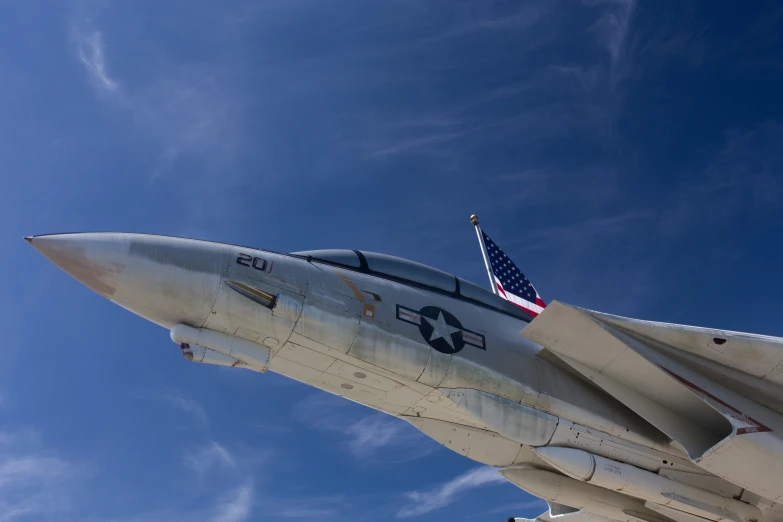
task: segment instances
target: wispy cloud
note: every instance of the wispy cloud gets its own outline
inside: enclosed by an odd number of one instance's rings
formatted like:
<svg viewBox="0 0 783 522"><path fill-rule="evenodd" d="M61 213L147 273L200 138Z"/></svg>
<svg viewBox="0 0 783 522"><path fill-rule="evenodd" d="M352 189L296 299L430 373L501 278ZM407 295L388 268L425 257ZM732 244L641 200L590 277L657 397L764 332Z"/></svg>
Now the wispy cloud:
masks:
<svg viewBox="0 0 783 522"><path fill-rule="evenodd" d="M179 395L171 395L171 394L164 397L165 401L175 407L192 415L199 420L203 422L207 421L207 415L203 407L195 401L186 397Z"/></svg>
<svg viewBox="0 0 783 522"><path fill-rule="evenodd" d="M182 461L184 472L176 482L187 482L189 493L199 499L198 503L188 500L183 506L181 502L181 489L175 488L171 495L172 500L169 505L155 510L131 513L115 518L112 522L160 522L172 520L187 520L195 522L241 522L251 517L256 502L254 485L256 474L262 461L268 468L269 458L259 458L258 452L231 450L224 444L215 440L209 440L202 445L191 448L184 453Z"/></svg>
<svg viewBox="0 0 783 522"><path fill-rule="evenodd" d="M13 456L5 460L0 466L0 488L6 488L12 486L21 486L40 481L46 481L63 477L69 474L74 469L70 463L57 457L46 457L38 455L26 455L24 456Z"/></svg>
<svg viewBox="0 0 783 522"><path fill-rule="evenodd" d="M634 210L612 215L591 218L567 224L548 227L536 230L517 240L509 242L510 245L523 243L525 252L549 249L568 245L569 250L577 255L594 244L599 240L618 236L632 229L637 230L640 224L651 221L657 217L657 212L651 211Z"/></svg>
<svg viewBox="0 0 783 522"><path fill-rule="evenodd" d="M526 2L517 9L510 12L501 14L470 13L469 20L461 21L432 36L427 37L424 41L429 43L462 37L480 32L499 31L523 31L535 24L551 10L545 2Z"/></svg>
<svg viewBox="0 0 783 522"><path fill-rule="evenodd" d="M318 496L306 498L297 498L287 499L282 502L286 505L276 512L276 515L283 518L301 519L320 518L326 518L334 516L345 511L349 504L343 495L335 495L333 496Z"/></svg>
<svg viewBox="0 0 783 522"><path fill-rule="evenodd" d="M408 157L432 161L434 167L444 170L457 170L476 156L494 162L485 151L494 144L512 141L517 143L526 162L533 162L540 154L525 154L558 139L578 138L594 146L612 148L619 138L616 127L626 100L627 89L623 82L634 72L636 0L584 0L555 11L550 3L533 1L511 11L501 6L463 6L432 26L426 25L414 48L395 49L402 56L443 61L442 56L450 56L440 77L466 83L455 91L461 93L473 86L471 97L455 95L453 87L432 80L431 88L448 90L451 95L441 98L426 97L427 104L394 106L385 116L382 109L368 110L362 117L361 134L355 140L345 139L345 143L364 152L363 157L370 161L386 161ZM515 49L513 61L504 59L505 67L525 72L518 75L509 71L479 83L469 77L472 70L481 78L486 70L478 66L473 51L478 41L484 53L491 54L500 42ZM401 129L397 121L414 122L418 120L424 124ZM399 80L401 90L411 78L403 76ZM466 50L453 59L453 48ZM452 69L465 71L464 76L454 74Z"/></svg>
<svg viewBox="0 0 783 522"><path fill-rule="evenodd" d="M439 146L450 142L464 135L464 132L439 132L420 136L396 142L387 146L383 146L370 152L369 157L385 157L397 155L405 153L411 153L425 149L427 154L433 154L433 146Z"/></svg>
<svg viewBox="0 0 783 522"><path fill-rule="evenodd" d="M423 491L414 491L406 494L409 502L400 509L397 514L397 518L406 518L425 514L450 505L458 499L458 495L465 493L470 490L491 485L506 483L506 479L493 467L479 467L465 473L451 480L429 490Z"/></svg>
<svg viewBox="0 0 783 522"><path fill-rule="evenodd" d="M529 501L506 504L494 507L486 513L489 514L501 514L517 516L531 516L533 518L548 509L548 505L546 501L540 498L536 498Z"/></svg>
<svg viewBox="0 0 783 522"><path fill-rule="evenodd" d="M348 443L351 453L358 457L370 455L387 446L405 444L411 441L408 437L410 428L408 424L398 419L382 414L373 414L362 418L356 422L344 428L343 432L351 437Z"/></svg>
<svg viewBox="0 0 783 522"><path fill-rule="evenodd" d="M87 471L83 466L55 454L51 449L40 447L39 437L36 433L28 431L12 432L2 432L2 445L0 445L0 521L11 521L20 518L38 515L54 516L65 513L70 507L70 498L75 480L84 478Z"/></svg>
<svg viewBox="0 0 783 522"><path fill-rule="evenodd" d="M252 426L253 431L267 436L280 435L284 435L289 433L293 430L291 425L278 424L274 424L270 422L264 422L262 423L257 423Z"/></svg>
<svg viewBox="0 0 783 522"><path fill-rule="evenodd" d="M252 483L248 482L241 485L234 490L226 494L224 498L219 502L214 516L211 522L241 522L247 519L251 513L252 501Z"/></svg>
<svg viewBox="0 0 783 522"><path fill-rule="evenodd" d="M152 392L144 392L136 394L136 397L158 401L162 402L170 406L188 414L201 423L208 423L208 416L204 408L196 401L188 397L176 390L166 390L166 391L154 393Z"/></svg>
<svg viewBox="0 0 783 522"><path fill-rule="evenodd" d="M294 418L310 428L333 433L340 437L341 446L363 463L374 461L386 461L391 460L398 462L413 460L427 455L441 448L406 422L381 413L361 414L359 406L321 392L312 394L298 404L294 411Z"/></svg>
<svg viewBox="0 0 783 522"><path fill-rule="evenodd" d="M222 445L215 441L211 441L204 446L188 451L184 458L185 463L197 475L202 478L212 469L216 468L231 469L235 469L237 465L231 453Z"/></svg>
<svg viewBox="0 0 783 522"><path fill-rule="evenodd" d="M110 77L107 71L102 33L96 30L88 30L84 32L76 32L77 50L77 54L80 61L84 66L97 88L103 91L113 93L117 91L119 86L118 82L114 79Z"/></svg>
<svg viewBox="0 0 783 522"><path fill-rule="evenodd" d="M636 0L583 0L589 5L597 5L608 6L593 27L598 36L599 40L609 53L613 67L617 66L622 57L629 30L631 19L635 9Z"/></svg>
<svg viewBox="0 0 783 522"><path fill-rule="evenodd" d="M671 190L667 198L667 210L661 215L660 230L665 236L682 235L701 225L723 222L744 213L761 213L777 208L783 196L783 187L779 174L783 169L783 156L779 144L783 138L783 125L768 122L749 129L736 129L728 133L722 146L718 151L707 158L703 166L698 167L701 171L701 176L691 177Z"/></svg>
<svg viewBox="0 0 783 522"><path fill-rule="evenodd" d="M238 130L238 118L233 101L237 94L227 92L230 86L226 79L226 67L219 61L201 61L184 59L164 40L152 38L127 40L121 34L115 35L117 48L121 48L122 52L110 53L105 43L105 37L112 36L102 30L93 13L88 13L87 3L75 2L71 19L70 30L75 47L75 57L82 64L101 100L109 103L124 115L128 130L133 134L143 133L146 143L156 147L158 161L149 176L150 182L175 170L180 161L196 157L200 159L201 171L224 167L233 160L244 136ZM144 57L150 60L141 68L127 57ZM116 78L117 71L124 71L122 83ZM216 26L220 24L220 16L213 19ZM103 9L110 10L109 4L105 4Z"/></svg>
<svg viewBox="0 0 783 522"><path fill-rule="evenodd" d="M13 447L17 449L21 448L26 449L34 446L40 443L40 434L34 430L26 429L17 429L15 430L4 430L0 431L0 451L2 451L4 447Z"/></svg>
<svg viewBox="0 0 783 522"><path fill-rule="evenodd" d="M286 518L302 519L307 518L323 518L332 516L336 514L336 510L329 508L319 508L297 507L289 507L278 512L278 516Z"/></svg>
<svg viewBox="0 0 783 522"><path fill-rule="evenodd" d="M212 491L206 491L203 496L210 498L210 502L205 507L179 509L175 508L167 508L150 511L143 511L129 515L112 517L109 522L168 522L174 520L186 520L192 522L242 522L246 520L252 515L254 499L254 493L252 481L248 480L227 488L221 486L217 495ZM5 519L0 518L0 522Z"/></svg>

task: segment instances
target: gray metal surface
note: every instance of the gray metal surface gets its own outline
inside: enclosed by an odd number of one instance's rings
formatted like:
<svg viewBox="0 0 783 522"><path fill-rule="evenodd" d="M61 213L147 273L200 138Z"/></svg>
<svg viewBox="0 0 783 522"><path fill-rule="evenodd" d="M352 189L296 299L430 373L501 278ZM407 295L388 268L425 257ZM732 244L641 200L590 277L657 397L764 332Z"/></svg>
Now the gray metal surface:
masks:
<svg viewBox="0 0 783 522"><path fill-rule="evenodd" d="M744 388L770 393L776 385L780 340L635 322L553 304L534 320L483 288L421 264L390 256L344 250L304 251L291 256L241 246L158 236L107 233L36 236L27 241L62 269L109 300L169 330L187 358L196 362L275 372L401 418L455 452L490 466L512 466L502 473L523 489L583 511L560 516L578 520L672 521L663 505L646 506L637 498L562 476L530 449L551 446L583 449L601 459L622 462L641 477L660 476L663 485L689 474L713 479L688 481L689 498L714 499L734 490L717 481L739 484L753 492L764 522L782 509L773 501L783 489L775 463L783 459L783 445L778 437L779 415L731 388L738 378L717 384L691 357L709 354L699 343L721 338L763 358L763 364L745 364L748 380L765 371L767 388ZM689 459L681 434L697 434L704 431L698 458ZM724 365L734 359L726 350L710 360ZM744 504L725 502L736 514ZM730 426L733 434L727 437L723 426ZM721 513L709 507L701 513Z"/></svg>

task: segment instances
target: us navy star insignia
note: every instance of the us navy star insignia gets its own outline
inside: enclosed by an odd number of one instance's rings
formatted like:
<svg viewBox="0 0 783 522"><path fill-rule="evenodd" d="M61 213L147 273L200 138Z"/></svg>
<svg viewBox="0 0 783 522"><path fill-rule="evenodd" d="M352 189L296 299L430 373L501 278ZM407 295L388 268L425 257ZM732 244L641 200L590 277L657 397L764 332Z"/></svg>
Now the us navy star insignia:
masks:
<svg viewBox="0 0 783 522"><path fill-rule="evenodd" d="M454 350L454 344L452 338L453 334L461 331L460 328L455 327L448 324L446 322L441 310L436 320L434 320L428 317L423 317L431 326L433 330L431 337L429 339L430 342L440 338L443 338Z"/></svg>
<svg viewBox="0 0 783 522"><path fill-rule="evenodd" d="M397 304L397 319L417 326L422 337L432 348L442 353L451 354L461 351L466 344L486 351L485 338L483 334L464 328L459 320L452 314L446 310L433 306L426 306L417 311Z"/></svg>

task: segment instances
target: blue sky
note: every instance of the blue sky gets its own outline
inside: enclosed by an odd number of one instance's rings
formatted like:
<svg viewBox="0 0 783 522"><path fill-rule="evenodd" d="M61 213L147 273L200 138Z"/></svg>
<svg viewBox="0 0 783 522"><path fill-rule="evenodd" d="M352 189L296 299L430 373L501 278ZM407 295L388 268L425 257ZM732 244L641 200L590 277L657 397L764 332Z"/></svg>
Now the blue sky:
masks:
<svg viewBox="0 0 783 522"><path fill-rule="evenodd" d="M783 168L783 11L776 2L646 2L623 0L469 2L457 1L275 0L219 3L196 0L119 2L78 0L67 2L0 2L0 166L0 236L6 277L0 278L0 325L4 339L0 369L0 521L155 522L159 521L422 520L486 521L543 512L542 503L429 440L404 423L279 377L187 363L163 330L109 303L63 274L21 240L24 235L68 231L131 231L195 237L286 251L320 248L359 248L412 258L484 284L486 276L468 215L478 212L486 231L524 270L544 297L623 315L781 336Z"/></svg>

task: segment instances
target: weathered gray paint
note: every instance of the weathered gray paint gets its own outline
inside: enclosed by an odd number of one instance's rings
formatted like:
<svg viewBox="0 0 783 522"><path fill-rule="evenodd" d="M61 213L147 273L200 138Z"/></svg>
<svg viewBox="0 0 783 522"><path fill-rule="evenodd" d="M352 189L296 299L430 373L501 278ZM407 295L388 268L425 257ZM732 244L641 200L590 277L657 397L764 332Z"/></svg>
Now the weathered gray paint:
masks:
<svg viewBox="0 0 783 522"><path fill-rule="evenodd" d="M626 459L651 471L663 460L675 462L679 471L703 472L666 439L662 433L612 396L575 375L579 371L540 357L541 345L557 348L563 324L533 342L521 337L529 323L521 318L476 305L463 298L361 272L253 249L190 240L131 234L76 234L31 239L31 244L77 279L118 304L169 329L179 323L239 340L246 350L221 352L249 367L267 368L251 354L268 352L270 369L327 391L404 418L458 453L487 464L502 465L525 461L537 466L527 444L581 445L571 434L584 433L584 441L609 458ZM397 318L396 305L415 311L429 305L448 311L467 329L484 335L484 348L468 345L452 355L433 350L416 325ZM741 438L736 436L698 463L707 469L722 470L727 479L744 450L779 457L783 452L776 431ZM226 279L241 281L278 296L272 311L226 288ZM232 261L239 252L261 257L270 263L265 271L249 269ZM226 360L199 351L199 359L225 365ZM767 476L776 476L760 461L753 464ZM776 342L765 340L764 355L773 358L769 348ZM741 402L755 412L768 413L751 402ZM456 403L446 398L457 389L462 395ZM545 324L549 308L532 325ZM632 342L643 343L640 326ZM591 345L600 360L602 347Z"/></svg>
<svg viewBox="0 0 783 522"><path fill-rule="evenodd" d="M532 446L542 446L548 444L551 440L560 419L556 417L510 400L478 390L461 388L457 389L440 389L443 393L459 407L463 408L485 424L494 431L521 444Z"/></svg>
<svg viewBox="0 0 783 522"><path fill-rule="evenodd" d="M146 235L139 239L131 238L128 253L132 256L138 256L159 264L175 266L179 269L210 274L218 273L223 270L228 261L227 252L223 249L210 244L203 244L192 241L179 241L175 242L150 240Z"/></svg>

